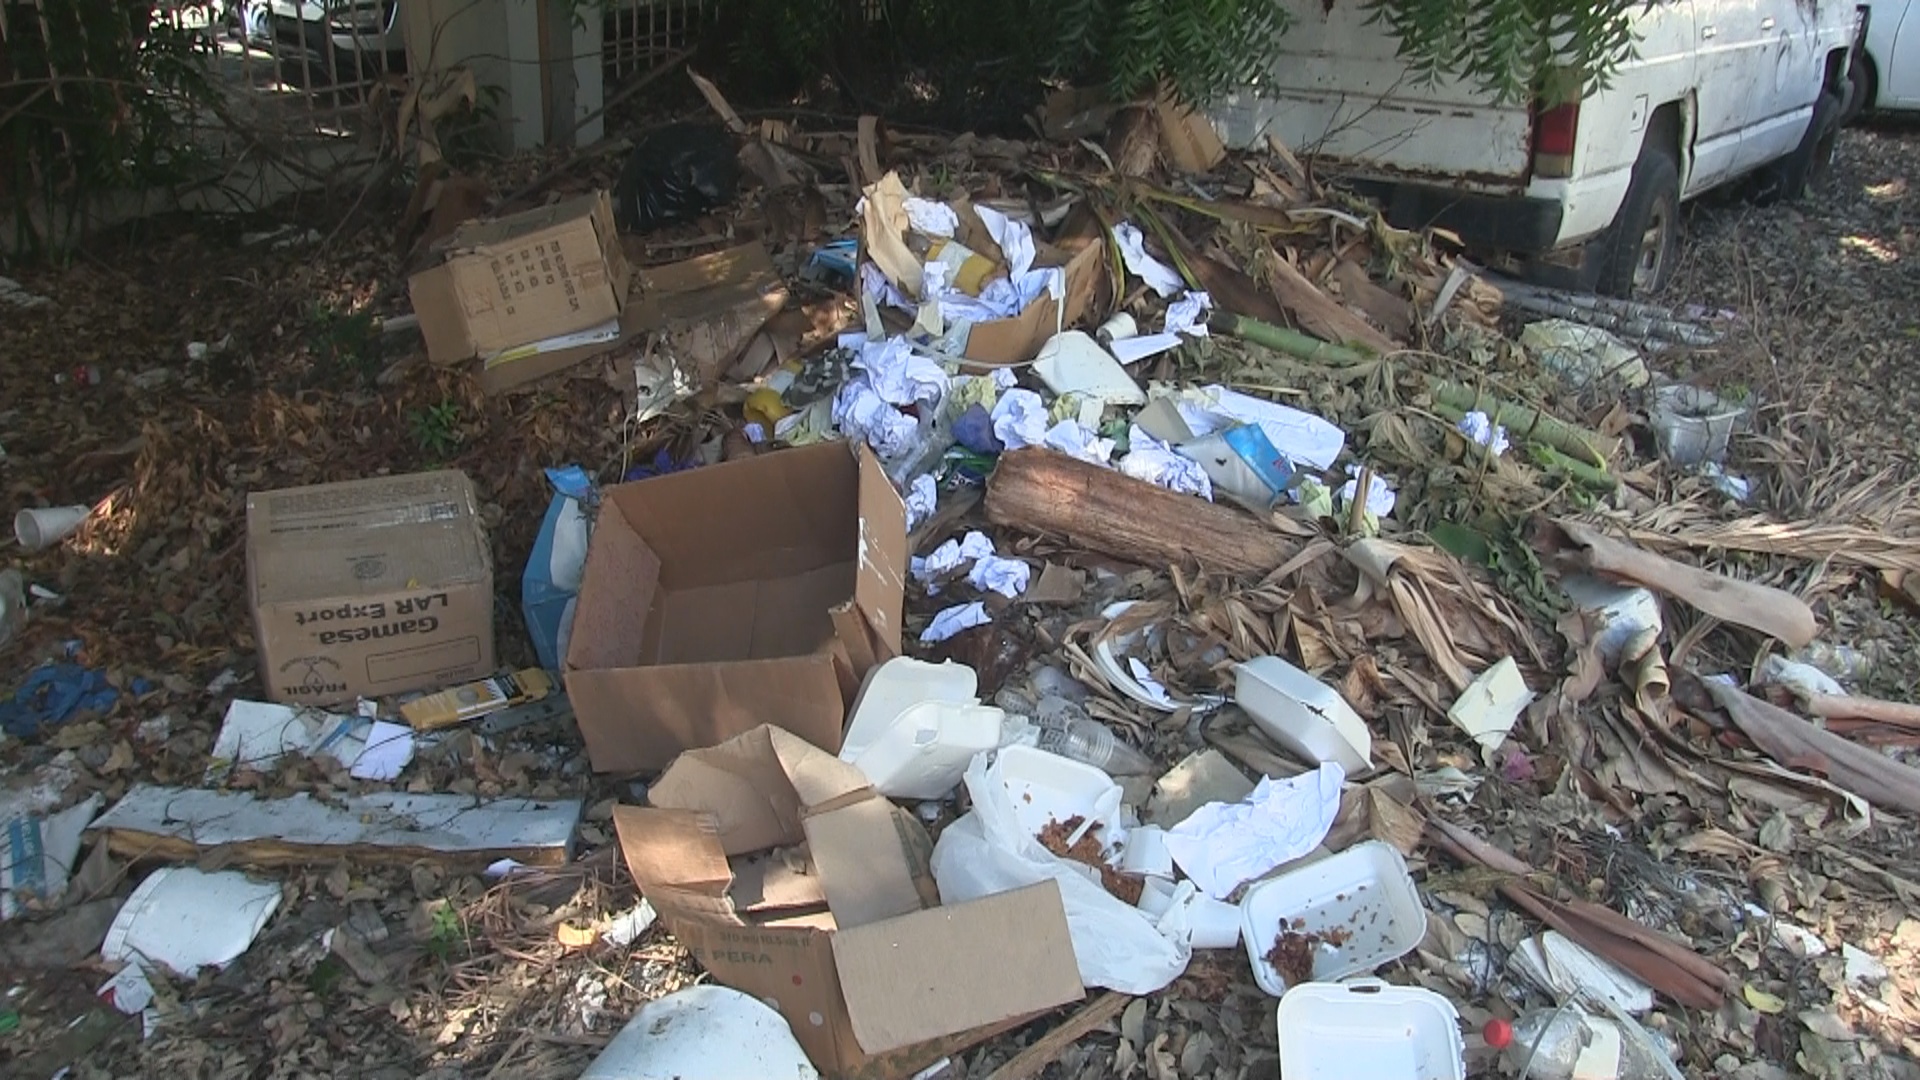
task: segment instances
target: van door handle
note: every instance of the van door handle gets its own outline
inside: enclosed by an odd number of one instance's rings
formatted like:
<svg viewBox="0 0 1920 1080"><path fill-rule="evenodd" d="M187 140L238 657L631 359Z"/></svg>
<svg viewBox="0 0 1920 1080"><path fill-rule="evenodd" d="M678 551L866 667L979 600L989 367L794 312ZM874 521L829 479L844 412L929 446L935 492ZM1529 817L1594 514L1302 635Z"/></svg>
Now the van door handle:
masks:
<svg viewBox="0 0 1920 1080"><path fill-rule="evenodd" d="M1773 17L1766 17L1761 22L1760 27L1762 31L1771 31L1777 23Z"/></svg>
<svg viewBox="0 0 1920 1080"><path fill-rule="evenodd" d="M1715 37L1717 33L1716 27L1709 25L1703 25L1700 32L1702 39L1711 39Z"/></svg>

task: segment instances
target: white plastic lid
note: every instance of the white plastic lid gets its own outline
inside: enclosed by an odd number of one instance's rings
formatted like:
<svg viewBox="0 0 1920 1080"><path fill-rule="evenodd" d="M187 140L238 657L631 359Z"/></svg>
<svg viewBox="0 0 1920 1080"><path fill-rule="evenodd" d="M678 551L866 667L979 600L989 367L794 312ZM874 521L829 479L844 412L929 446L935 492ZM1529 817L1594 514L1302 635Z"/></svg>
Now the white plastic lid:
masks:
<svg viewBox="0 0 1920 1080"><path fill-rule="evenodd" d="M1291 989L1281 998L1276 1015L1282 1080L1463 1080L1467 1077L1457 1011L1445 997L1425 989L1393 986L1376 979L1358 979L1343 983L1305 983Z"/></svg>

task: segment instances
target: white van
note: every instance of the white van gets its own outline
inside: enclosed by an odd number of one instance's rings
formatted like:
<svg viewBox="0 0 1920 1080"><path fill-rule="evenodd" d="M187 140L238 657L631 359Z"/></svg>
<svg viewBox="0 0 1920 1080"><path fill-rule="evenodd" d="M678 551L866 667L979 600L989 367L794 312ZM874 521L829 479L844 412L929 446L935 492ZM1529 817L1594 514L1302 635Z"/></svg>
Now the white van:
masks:
<svg viewBox="0 0 1920 1080"><path fill-rule="evenodd" d="M1398 43L1359 0L1282 0L1292 19L1265 85L1228 99L1214 117L1229 145L1258 148L1269 135L1383 202L1389 220L1400 227L1445 227L1495 264L1548 282L1624 296L1660 288L1674 267L1679 202L1741 177L1755 176L1764 196L1796 198L1830 159L1862 13L1841 0L1656 0L1633 10L1637 47L1604 88L1558 108L1500 101L1465 80L1424 83L1397 55Z"/></svg>

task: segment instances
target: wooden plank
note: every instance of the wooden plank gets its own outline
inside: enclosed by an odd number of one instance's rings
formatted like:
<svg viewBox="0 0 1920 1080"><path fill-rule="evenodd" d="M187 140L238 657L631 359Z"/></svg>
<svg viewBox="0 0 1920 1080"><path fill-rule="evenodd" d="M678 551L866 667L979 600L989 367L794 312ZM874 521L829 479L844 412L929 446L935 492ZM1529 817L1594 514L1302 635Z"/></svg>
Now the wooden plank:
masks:
<svg viewBox="0 0 1920 1080"><path fill-rule="evenodd" d="M1156 568L1172 565L1191 566L1248 575L1264 574L1285 562L1298 548L1297 542L1244 512L1166 489L1053 451L1031 448L1004 453L989 481L986 498L987 516L993 523L1063 537L1085 548Z"/></svg>
<svg viewBox="0 0 1920 1080"><path fill-rule="evenodd" d="M1029 1080L1037 1076L1069 1046L1119 1014L1132 998L1128 995L1110 991L1083 1007L1067 1020L1027 1047L990 1075L989 1080Z"/></svg>
<svg viewBox="0 0 1920 1080"><path fill-rule="evenodd" d="M137 786L91 825L91 830L105 834L112 852L130 858L159 857L183 862L209 857L230 865L285 865L342 859L404 864L425 858L444 864L483 866L504 857L538 867L564 865L569 856L572 833L583 807L580 800L481 799L459 795L380 793L345 797L336 804L318 801L305 792L284 798L261 799L246 791Z"/></svg>

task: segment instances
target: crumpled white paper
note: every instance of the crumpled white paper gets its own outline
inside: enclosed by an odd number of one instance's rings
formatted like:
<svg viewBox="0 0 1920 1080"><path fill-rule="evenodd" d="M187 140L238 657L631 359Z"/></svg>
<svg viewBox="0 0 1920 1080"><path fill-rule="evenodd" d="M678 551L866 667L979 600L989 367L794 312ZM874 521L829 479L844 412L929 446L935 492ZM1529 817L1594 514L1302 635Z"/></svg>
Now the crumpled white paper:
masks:
<svg viewBox="0 0 1920 1080"><path fill-rule="evenodd" d="M919 432L918 422L881 398L863 378L853 378L844 383L833 400L832 418L834 424L849 440L865 440L881 458L898 458L912 448Z"/></svg>
<svg viewBox="0 0 1920 1080"><path fill-rule="evenodd" d="M1118 464L1117 469L1125 475L1150 482L1176 492L1195 495L1212 501L1211 479L1199 463L1174 452L1169 445L1156 439L1137 425L1132 425L1129 435L1129 452Z"/></svg>
<svg viewBox="0 0 1920 1080"><path fill-rule="evenodd" d="M989 555L977 559L969 573L968 580L976 589L995 592L1010 599L1019 596L1027 587L1031 578L1031 565L1021 560Z"/></svg>
<svg viewBox="0 0 1920 1080"><path fill-rule="evenodd" d="M989 623L991 619L981 602L975 602L946 608L936 614L920 638L921 644L931 644L944 641L967 629Z"/></svg>
<svg viewBox="0 0 1920 1080"><path fill-rule="evenodd" d="M1044 446L1084 461L1101 465L1109 465L1114 445L1113 439L1096 436L1077 419L1064 419L1047 430L1042 441Z"/></svg>
<svg viewBox="0 0 1920 1080"><path fill-rule="evenodd" d="M1325 839L1338 810L1345 771L1336 763L1324 763L1316 770L1279 783L1264 777L1246 799L1236 803L1209 802L1166 833L1165 844L1176 863L1201 890L1214 899L1224 899L1240 885L1310 852Z"/></svg>
<svg viewBox="0 0 1920 1080"><path fill-rule="evenodd" d="M977 530L970 530L960 540L948 539L924 557L915 556L910 559L910 577L923 582L942 577L968 562L994 556L995 550L990 539Z"/></svg>
<svg viewBox="0 0 1920 1080"><path fill-rule="evenodd" d="M958 226L958 215L948 204L915 196L909 196L904 200L903 207L912 229L924 235L951 239Z"/></svg>
<svg viewBox="0 0 1920 1080"><path fill-rule="evenodd" d="M949 378L938 363L925 356L916 354L904 337L897 336L878 341L869 340L864 334L854 333L840 336L840 347L858 350L859 356L851 365L855 372L863 374L868 384L883 401L900 406L915 404L939 405L946 392Z"/></svg>
<svg viewBox="0 0 1920 1080"><path fill-rule="evenodd" d="M1015 387L1003 391L990 413L994 434L1009 451L1043 444L1047 434L1048 422L1047 408L1039 395L1034 391Z"/></svg>
<svg viewBox="0 0 1920 1080"><path fill-rule="evenodd" d="M1130 222L1121 222L1114 228L1114 236L1128 270L1141 278L1163 298L1172 296L1185 288L1185 283L1178 273L1146 252L1142 232Z"/></svg>
<svg viewBox="0 0 1920 1080"><path fill-rule="evenodd" d="M1507 428L1493 423L1484 411L1475 410L1466 414L1458 423L1457 429L1471 441L1486 448L1492 456L1500 456L1509 448Z"/></svg>
<svg viewBox="0 0 1920 1080"><path fill-rule="evenodd" d="M936 479L930 474L922 474L912 479L904 499L907 515L906 527L910 531L932 516L936 508L938 491Z"/></svg>
<svg viewBox="0 0 1920 1080"><path fill-rule="evenodd" d="M1200 337L1209 336L1210 331L1207 322L1207 314L1212 308L1211 295L1203 291L1189 291L1169 304L1165 318L1165 331Z"/></svg>
<svg viewBox="0 0 1920 1080"><path fill-rule="evenodd" d="M1369 487L1366 497L1366 512L1377 518L1390 515L1397 502L1397 494L1385 478L1374 472L1369 479ZM1352 506L1357 495L1360 466L1349 463L1346 471L1351 478L1339 489L1338 498L1343 505Z"/></svg>

